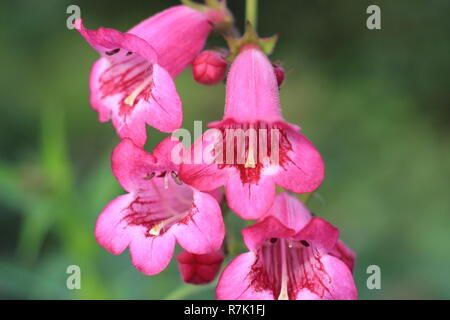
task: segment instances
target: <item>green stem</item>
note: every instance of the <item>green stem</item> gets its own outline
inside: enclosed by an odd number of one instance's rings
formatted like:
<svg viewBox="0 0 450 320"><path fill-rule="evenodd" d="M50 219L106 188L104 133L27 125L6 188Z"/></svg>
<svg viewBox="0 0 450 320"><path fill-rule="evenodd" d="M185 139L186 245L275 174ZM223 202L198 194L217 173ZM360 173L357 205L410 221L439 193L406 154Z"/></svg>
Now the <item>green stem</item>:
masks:
<svg viewBox="0 0 450 320"><path fill-rule="evenodd" d="M256 31L257 27L257 21L258 15L257 17L258 5L258 0L246 0L246 20L250 22L252 25L255 31Z"/></svg>
<svg viewBox="0 0 450 320"><path fill-rule="evenodd" d="M302 194L299 196L302 201L306 206L313 196L313 193L315 192L310 192L308 193Z"/></svg>

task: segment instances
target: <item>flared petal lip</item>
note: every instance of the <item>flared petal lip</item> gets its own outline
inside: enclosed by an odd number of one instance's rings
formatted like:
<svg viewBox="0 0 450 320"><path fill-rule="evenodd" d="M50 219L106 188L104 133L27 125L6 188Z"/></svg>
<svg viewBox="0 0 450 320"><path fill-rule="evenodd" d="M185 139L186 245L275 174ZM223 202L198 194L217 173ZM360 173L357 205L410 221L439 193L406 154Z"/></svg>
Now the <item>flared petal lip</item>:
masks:
<svg viewBox="0 0 450 320"><path fill-rule="evenodd" d="M186 149L183 144L179 141L177 137L171 135L171 136L167 137L160 142L153 150L152 155L156 158L158 163L163 166L167 166L169 170L177 171L178 173L179 168L179 164L175 163L172 158L176 156L174 153L179 152L178 156L180 156L186 152Z"/></svg>
<svg viewBox="0 0 450 320"><path fill-rule="evenodd" d="M252 252L246 252L235 257L223 271L219 279L216 289L216 296L218 300L273 300L274 298L272 292L268 290L256 290L252 284L251 279L251 269L256 259L256 255Z"/></svg>
<svg viewBox="0 0 450 320"><path fill-rule="evenodd" d="M280 238L287 239L291 238L295 235L295 231L286 227L276 218L272 216L269 216L257 223L244 229L243 229L242 233L246 246L250 251L255 252L261 247L263 243L272 238Z"/></svg>
<svg viewBox="0 0 450 320"><path fill-rule="evenodd" d="M156 63L153 66L153 81L152 98L148 103L153 102L153 109L145 109L145 122L155 128L162 132L171 133L180 128L183 120L182 103L178 93L173 79L165 68Z"/></svg>
<svg viewBox="0 0 450 320"><path fill-rule="evenodd" d="M117 145L112 154L111 166L114 175L116 179L123 188L125 190L129 192L137 191L140 187L146 183L145 178L146 173L150 174L153 171L158 171L162 168L158 163L155 157L136 145L131 139L125 138Z"/></svg>
<svg viewBox="0 0 450 320"><path fill-rule="evenodd" d="M261 221L253 225L243 229L242 233L246 246L250 251L255 252L268 240L272 238L291 239L297 241L306 241L312 244L323 254L327 253L336 245L340 231L335 227L323 219L316 217L312 218L306 226L300 230L296 231L287 227L279 220L275 216L267 216Z"/></svg>
<svg viewBox="0 0 450 320"><path fill-rule="evenodd" d="M230 208L235 211L238 215L244 219L251 220L260 219L272 205L274 197L275 197L276 189L275 183L272 177L262 175L257 183L249 182L251 183L243 183L238 172L231 172L225 184L226 191L226 195Z"/></svg>
<svg viewBox="0 0 450 320"><path fill-rule="evenodd" d="M336 244L338 240L339 234L339 229L335 227L325 220L321 218L317 217L313 217L307 225L301 230L293 236L293 239L299 241L306 241L310 242L314 244L316 248L322 252L322 254L328 253Z"/></svg>
<svg viewBox="0 0 450 320"><path fill-rule="evenodd" d="M166 233L156 237L147 237L143 234L136 237L131 241L129 247L132 263L139 271L147 275L154 275L163 271L169 264L172 258L176 243L175 237L170 233Z"/></svg>
<svg viewBox="0 0 450 320"><path fill-rule="evenodd" d="M157 53L150 44L141 38L131 33L123 33L114 29L100 27L98 30L89 30L84 27L82 19L80 18L75 21L75 27L91 46L98 50L98 46L113 50L118 49L124 49L128 51L137 53L152 63L157 63ZM109 56L106 52L100 52L102 56L107 57Z"/></svg>
<svg viewBox="0 0 450 320"><path fill-rule="evenodd" d="M276 195L275 199L272 206L268 211L264 217L269 216L275 217L288 228L292 229L296 232L298 232L306 226L312 218L311 214L305 204L294 196L290 195L286 192L283 192Z"/></svg>
<svg viewBox="0 0 450 320"><path fill-rule="evenodd" d="M193 196L194 200L188 217L184 220L171 227L169 231L173 233L181 247L190 252L196 254L205 254L214 252L220 249L225 235L225 228L220 207L215 198L209 194L198 191L193 188Z"/></svg>
<svg viewBox="0 0 450 320"><path fill-rule="evenodd" d="M124 139L117 145L112 154L112 171L117 180L124 189L129 192L135 191L145 185L149 181L146 181L146 174L151 174L155 172L171 171L178 172L179 166L171 161L172 154L172 150L179 147L182 152L184 148L180 142L169 136L159 143L154 149L152 154L147 153L143 148L138 146L129 138Z"/></svg>
<svg viewBox="0 0 450 320"><path fill-rule="evenodd" d="M118 233L115 228L121 223L123 218L122 211L133 199L135 195L129 194L124 194L111 201L102 211L97 219L95 227L95 236L98 243L108 251L115 255L121 254L128 246L131 240L131 235L127 232Z"/></svg>

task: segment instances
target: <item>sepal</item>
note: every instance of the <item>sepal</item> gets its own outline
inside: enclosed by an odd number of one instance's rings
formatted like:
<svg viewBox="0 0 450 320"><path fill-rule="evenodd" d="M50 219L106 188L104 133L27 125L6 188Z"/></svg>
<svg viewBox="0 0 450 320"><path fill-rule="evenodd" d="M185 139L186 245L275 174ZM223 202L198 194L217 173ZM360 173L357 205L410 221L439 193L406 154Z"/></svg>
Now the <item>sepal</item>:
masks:
<svg viewBox="0 0 450 320"><path fill-rule="evenodd" d="M246 24L246 29L244 35L240 38L225 37L229 47L230 53L228 60L233 61L239 53L242 47L252 44L257 45L266 55L270 55L274 49L278 39L278 35L273 36L265 38L260 38L257 34L252 25L248 20Z"/></svg>

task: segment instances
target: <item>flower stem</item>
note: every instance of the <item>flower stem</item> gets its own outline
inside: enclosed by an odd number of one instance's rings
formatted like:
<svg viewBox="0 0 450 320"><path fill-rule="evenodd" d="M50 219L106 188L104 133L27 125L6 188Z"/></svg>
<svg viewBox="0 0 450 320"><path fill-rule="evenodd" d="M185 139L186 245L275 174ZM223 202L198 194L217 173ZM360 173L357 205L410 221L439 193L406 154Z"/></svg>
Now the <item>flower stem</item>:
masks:
<svg viewBox="0 0 450 320"><path fill-rule="evenodd" d="M255 30L257 29L257 18L258 4L258 0L246 0L246 20L250 22Z"/></svg>
<svg viewBox="0 0 450 320"><path fill-rule="evenodd" d="M300 194L299 196L300 200L305 204L309 204L308 203L311 199L313 197L313 193L315 192L308 192L310 193Z"/></svg>

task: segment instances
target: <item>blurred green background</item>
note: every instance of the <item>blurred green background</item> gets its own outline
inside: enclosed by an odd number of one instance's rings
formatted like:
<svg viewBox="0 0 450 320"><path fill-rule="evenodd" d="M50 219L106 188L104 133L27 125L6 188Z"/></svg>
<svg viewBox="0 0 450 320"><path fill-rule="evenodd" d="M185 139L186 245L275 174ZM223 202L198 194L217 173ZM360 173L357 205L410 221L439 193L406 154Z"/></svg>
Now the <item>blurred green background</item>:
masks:
<svg viewBox="0 0 450 320"><path fill-rule="evenodd" d="M284 115L287 120L300 126L321 152L326 164L326 179L310 205L316 214L324 217L340 228L342 237L358 254L355 277L361 299L450 299L450 201L449 197L450 165L450 96L448 76L450 72L449 1L364 1L358 0L278 1L260 0L259 29L261 35L281 34L279 44L272 58L280 59L288 72L281 94ZM198 287L181 284L176 264L172 263L162 274L151 277L142 275L131 266L128 251L117 257L104 250L94 241L93 230L97 215L112 198L123 193L111 174L109 155L118 141L110 123L100 124L88 101L88 75L91 63L98 57L77 32L66 28L67 5L78 4L87 28L106 26L124 31L143 19L178 1L72 1L48 0L44 1L0 1L0 93L0 298L49 299L139 299L214 298L214 285ZM224 85L209 88L193 83L189 69L176 80L184 105L184 128L192 128L194 120L212 121L222 118ZM370 31L365 27L368 4L379 4L382 11L382 30ZM382 274L382 290L368 290L366 268L371 264L380 265ZM67 290L66 285L66 267L73 264L81 267L81 290ZM229 215L232 251L239 251L239 228L243 225L233 215ZM241 28L244 20L244 0L228 0ZM149 149L164 136L149 128L150 139ZM211 45L224 45L218 36L211 38Z"/></svg>

